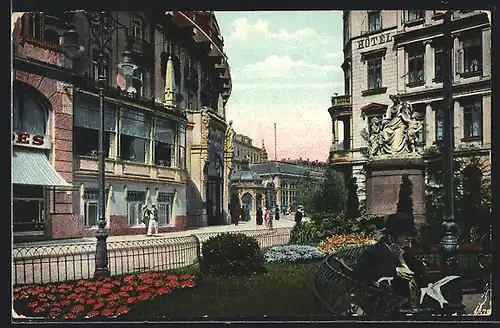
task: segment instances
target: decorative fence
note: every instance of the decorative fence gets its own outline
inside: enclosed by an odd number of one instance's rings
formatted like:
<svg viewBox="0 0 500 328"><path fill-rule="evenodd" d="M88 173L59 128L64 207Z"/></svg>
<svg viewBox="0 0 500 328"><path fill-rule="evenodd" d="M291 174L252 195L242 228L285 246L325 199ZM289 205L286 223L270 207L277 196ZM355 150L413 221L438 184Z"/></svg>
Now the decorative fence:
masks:
<svg viewBox="0 0 500 328"><path fill-rule="evenodd" d="M108 252L109 266L112 276L133 273L152 271L162 271L182 268L198 263L200 259L203 241L221 233L203 233L182 237L161 237L131 241L108 242ZM13 285L56 282L92 278L95 270L95 242L50 245L21 246L13 248ZM287 244L290 238L291 228L277 228L272 230L259 230L237 231L256 238L261 248L277 245Z"/></svg>

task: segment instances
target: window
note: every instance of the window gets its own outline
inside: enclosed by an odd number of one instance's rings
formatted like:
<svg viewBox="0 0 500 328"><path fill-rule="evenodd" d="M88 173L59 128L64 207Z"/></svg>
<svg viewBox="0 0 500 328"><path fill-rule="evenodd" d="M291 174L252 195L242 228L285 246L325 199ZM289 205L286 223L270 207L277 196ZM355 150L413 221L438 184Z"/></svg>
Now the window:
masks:
<svg viewBox="0 0 500 328"><path fill-rule="evenodd" d="M142 19L138 16L136 15L132 15L131 18L131 36L138 39L144 39L145 33L144 23Z"/></svg>
<svg viewBox="0 0 500 328"><path fill-rule="evenodd" d="M424 18L424 10L408 10L407 13L407 21L409 22L418 20Z"/></svg>
<svg viewBox="0 0 500 328"><path fill-rule="evenodd" d="M162 226L170 224L171 218L171 211L172 205L171 207L172 195L164 192L160 192L158 195L157 204L158 213L157 211L158 218L158 222L159 226Z"/></svg>
<svg viewBox="0 0 500 328"><path fill-rule="evenodd" d="M137 91L136 95L139 97L144 97L144 86L143 88L144 78L145 73L144 69L139 68L135 70L134 71L132 79L132 87Z"/></svg>
<svg viewBox="0 0 500 328"><path fill-rule="evenodd" d="M146 163L149 159L148 153L150 148L149 144L150 140L150 128L151 130L150 116L143 112L130 109L124 108L122 112L120 144L120 158L131 161Z"/></svg>
<svg viewBox="0 0 500 328"><path fill-rule="evenodd" d="M178 164L178 168L183 169L187 168L186 167L186 129L183 125L178 125L178 144L179 142L178 148L179 146L178 157L179 162Z"/></svg>
<svg viewBox="0 0 500 328"><path fill-rule="evenodd" d="M436 103L436 104L432 106L435 107L435 140L438 141L442 141L443 139L443 106L441 101L440 103Z"/></svg>
<svg viewBox="0 0 500 328"><path fill-rule="evenodd" d="M189 90L187 90L187 109L193 110L196 109L196 95L193 91Z"/></svg>
<svg viewBox="0 0 500 328"><path fill-rule="evenodd" d="M76 100L74 126L74 151L76 155L85 156L97 156L99 147L99 134L100 124L99 103L98 99L78 94ZM112 105L106 102L105 107L105 124L104 145L105 157L110 159L111 151L111 146L115 143L116 137L116 108Z"/></svg>
<svg viewBox="0 0 500 328"><path fill-rule="evenodd" d="M368 14L368 32L380 30L382 28L381 17L381 11L379 10L375 10L377 11L369 11Z"/></svg>
<svg viewBox="0 0 500 328"><path fill-rule="evenodd" d="M409 83L416 83L424 81L424 49L413 49L408 52L408 75Z"/></svg>
<svg viewBox="0 0 500 328"><path fill-rule="evenodd" d="M376 58L368 61L368 90L380 88L382 87L382 58Z"/></svg>
<svg viewBox="0 0 500 328"><path fill-rule="evenodd" d="M97 226L99 206L99 189L85 189L83 197L84 209L84 214L85 226L90 227ZM109 192L109 188L104 191L106 196L105 201L107 205L107 196Z"/></svg>
<svg viewBox="0 0 500 328"><path fill-rule="evenodd" d="M173 167L174 154L175 132L175 123L169 120L159 117L155 117L155 164L160 166Z"/></svg>
<svg viewBox="0 0 500 328"><path fill-rule="evenodd" d="M28 13L27 22L27 24L26 35L36 39L40 40L42 39L44 22L44 17L43 13Z"/></svg>
<svg viewBox="0 0 500 328"><path fill-rule="evenodd" d="M464 102L464 137L478 137L482 136L482 97L475 97Z"/></svg>
<svg viewBox="0 0 500 328"><path fill-rule="evenodd" d="M443 78L443 73L442 68L444 57L444 51L442 47L437 47L434 49L435 71L435 75L434 79L438 81L442 80Z"/></svg>
<svg viewBox="0 0 500 328"><path fill-rule="evenodd" d="M142 210L142 206L145 202L146 192L140 191L128 191L126 198L127 203L128 219L129 225L133 226L137 226L142 224L143 216Z"/></svg>
<svg viewBox="0 0 500 328"><path fill-rule="evenodd" d="M464 72L478 72L482 70L482 47L481 43L482 41L480 35L472 38L466 39L463 42L464 69Z"/></svg>
<svg viewBox="0 0 500 328"><path fill-rule="evenodd" d="M95 82L99 82L99 57L100 55L98 50L96 49L92 49L92 71L93 77ZM109 85L109 54L104 52L103 56L104 66L103 64L104 69L103 74L105 79L105 83Z"/></svg>
<svg viewBox="0 0 500 328"><path fill-rule="evenodd" d="M27 132L31 134L42 135L46 135L46 128L48 120L48 116L49 112L47 107L42 101L42 99L38 99L27 90L21 87L19 88L14 85L13 108L13 131L18 132Z"/></svg>

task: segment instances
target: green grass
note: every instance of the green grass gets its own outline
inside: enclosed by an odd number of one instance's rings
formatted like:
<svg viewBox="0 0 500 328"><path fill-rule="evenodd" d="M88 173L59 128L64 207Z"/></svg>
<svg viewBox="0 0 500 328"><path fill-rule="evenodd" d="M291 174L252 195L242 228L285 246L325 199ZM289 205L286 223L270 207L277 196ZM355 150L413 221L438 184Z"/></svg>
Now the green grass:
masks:
<svg viewBox="0 0 500 328"><path fill-rule="evenodd" d="M267 264L268 273L246 278L233 277L227 278L203 277L195 288L177 291L170 295L165 295L136 304L126 318L132 320L160 318L173 319L179 319L200 318L205 316L209 318L272 317L316 316L320 314L317 304L314 299L313 284L318 262L314 263L280 264ZM200 274L192 267L188 272L192 274Z"/></svg>

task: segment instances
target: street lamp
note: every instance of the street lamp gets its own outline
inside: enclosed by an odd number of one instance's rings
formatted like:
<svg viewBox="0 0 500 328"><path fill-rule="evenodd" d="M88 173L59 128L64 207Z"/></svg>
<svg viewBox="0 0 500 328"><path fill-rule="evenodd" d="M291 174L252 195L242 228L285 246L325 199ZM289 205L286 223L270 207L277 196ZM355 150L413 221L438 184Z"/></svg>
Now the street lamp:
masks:
<svg viewBox="0 0 500 328"><path fill-rule="evenodd" d="M452 71L452 53L453 45L451 33L451 10L447 9L445 13L443 23L444 41L444 46L443 77L444 104L443 113L443 141L444 163L443 175L444 187L444 215L442 224L443 232L443 236L441 242L441 261L442 273L444 277L452 275L459 275L457 255L457 247L458 243L457 234L457 226L454 215L454 179L453 156L454 145L453 98L452 86L453 82ZM447 309L448 314L464 312L464 306L462 303L462 291L459 278L450 282L443 290L444 296L449 302Z"/></svg>
<svg viewBox="0 0 500 328"><path fill-rule="evenodd" d="M99 133L98 166L99 205L96 237L97 241L95 260L95 271L94 276L97 278L110 276L108 262L106 222L105 211L106 213L105 199L105 156L104 145L105 141L104 137L105 133L105 111L104 107L105 95L105 84L106 80L105 69L104 50L114 32L120 28L124 28L127 39L127 48L123 54L123 62L118 65L123 74L126 76L132 75L137 66L133 63L129 49L128 27L118 22L113 16L106 12L88 12L79 12L85 17L90 26L91 37L93 41L97 46L99 54L98 59L98 76L100 124ZM70 28L65 32L61 38L61 45L66 55L70 58L76 59L82 55L84 48L78 42L78 34L73 23L73 15L69 15Z"/></svg>

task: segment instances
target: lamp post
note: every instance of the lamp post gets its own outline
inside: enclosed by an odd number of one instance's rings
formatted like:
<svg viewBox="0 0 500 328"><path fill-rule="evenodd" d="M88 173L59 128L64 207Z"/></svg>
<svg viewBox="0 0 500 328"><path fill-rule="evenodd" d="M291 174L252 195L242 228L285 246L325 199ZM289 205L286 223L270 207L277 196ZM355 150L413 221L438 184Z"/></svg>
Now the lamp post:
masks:
<svg viewBox="0 0 500 328"><path fill-rule="evenodd" d="M448 9L445 13L443 22L444 42L443 48L445 57L443 63L443 85L444 97L443 120L443 141L444 163L443 173L444 189L444 215L442 224L443 232L443 236L441 242L441 265L443 277L454 275L459 275L457 252L458 241L457 236L457 226L454 215L454 180L453 155L454 141L453 98L452 85L453 81L452 70L452 55L453 45L451 33L451 15L452 11ZM443 289L443 295L449 302L447 309L448 314L457 313L463 313L464 309L462 302L462 292L459 278L448 283Z"/></svg>
<svg viewBox="0 0 500 328"><path fill-rule="evenodd" d="M98 179L99 199L98 216L96 237L97 241L95 259L95 269L94 276L98 278L110 276L108 261L106 221L105 213L106 211L105 178L105 114L105 85L106 83L104 49L110 40L114 32L120 28L124 28L127 39L127 45L123 57L123 62L118 65L120 69L125 76L131 76L137 67L132 61L129 49L128 28L117 21L113 16L106 12L88 12L79 11L86 19L90 26L91 39L98 49L99 54L98 61L98 79L100 123L99 132L98 159ZM64 33L61 41L61 45L66 55L70 58L77 59L82 55L84 48L78 42L78 34L73 22L73 13L68 17L69 23L69 29Z"/></svg>

